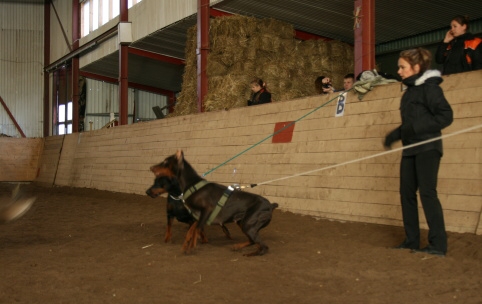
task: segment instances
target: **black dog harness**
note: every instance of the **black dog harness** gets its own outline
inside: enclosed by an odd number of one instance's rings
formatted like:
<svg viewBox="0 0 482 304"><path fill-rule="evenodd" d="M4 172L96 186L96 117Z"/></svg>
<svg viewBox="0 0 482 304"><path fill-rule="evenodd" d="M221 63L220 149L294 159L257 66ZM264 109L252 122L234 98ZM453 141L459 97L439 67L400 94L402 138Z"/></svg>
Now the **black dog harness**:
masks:
<svg viewBox="0 0 482 304"><path fill-rule="evenodd" d="M209 226L219 213L224 206L231 194L235 189L239 189L239 185L229 185L223 194L210 215L206 223ZM197 221L198 217L194 215L190 209L185 202L188 197L209 183L205 180L201 180L201 181L192 186L187 190L183 196L183 201L184 205L190 212Z"/></svg>

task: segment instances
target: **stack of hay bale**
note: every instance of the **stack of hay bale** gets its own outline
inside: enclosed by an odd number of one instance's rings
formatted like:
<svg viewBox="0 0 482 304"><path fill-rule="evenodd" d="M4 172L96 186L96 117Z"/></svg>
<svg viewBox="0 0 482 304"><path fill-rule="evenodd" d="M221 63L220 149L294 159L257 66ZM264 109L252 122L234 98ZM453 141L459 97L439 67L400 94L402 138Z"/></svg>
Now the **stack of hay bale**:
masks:
<svg viewBox="0 0 482 304"><path fill-rule="evenodd" d="M328 76L332 78L335 88L343 88L343 76L354 71L353 57L353 47L345 43L334 41L313 40L301 41L294 39L294 28L289 24L273 19L260 19L242 16L217 17L210 20L210 49L207 70L209 90L204 103L205 111L214 111L246 106L250 93L250 82L255 78L261 78L266 82L268 90L272 93L272 101L277 102L316 94L314 82L318 76ZM195 25L189 30L186 45L186 63L183 78L182 90L179 95L173 116L197 113L197 67L196 63L197 29Z"/></svg>

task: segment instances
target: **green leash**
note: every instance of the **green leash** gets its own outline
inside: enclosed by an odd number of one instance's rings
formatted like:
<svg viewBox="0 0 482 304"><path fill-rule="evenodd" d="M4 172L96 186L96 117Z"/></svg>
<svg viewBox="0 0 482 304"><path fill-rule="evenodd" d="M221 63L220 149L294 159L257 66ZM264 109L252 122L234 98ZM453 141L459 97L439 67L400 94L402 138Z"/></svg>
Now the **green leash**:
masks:
<svg viewBox="0 0 482 304"><path fill-rule="evenodd" d="M279 130L268 136L257 143L246 149L237 154L229 159L210 170L206 172L202 175L203 177L211 173L221 167L250 150L255 147L272 137L279 133L288 128L297 122L312 114L333 101L334 100L339 98L339 94L333 98L302 116L296 120L285 126ZM344 93L348 92L354 89L355 88L351 88L350 90L344 91Z"/></svg>

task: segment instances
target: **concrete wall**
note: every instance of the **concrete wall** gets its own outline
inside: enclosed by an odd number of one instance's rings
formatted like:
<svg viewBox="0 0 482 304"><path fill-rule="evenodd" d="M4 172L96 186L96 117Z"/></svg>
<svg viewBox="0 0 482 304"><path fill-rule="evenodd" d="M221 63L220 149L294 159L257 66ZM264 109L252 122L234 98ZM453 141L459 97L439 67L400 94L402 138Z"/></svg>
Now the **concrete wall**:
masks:
<svg viewBox="0 0 482 304"><path fill-rule="evenodd" d="M32 181L37 178L40 157L43 152L43 144L44 140L40 138L20 138L0 137L0 182L15 182Z"/></svg>
<svg viewBox="0 0 482 304"><path fill-rule="evenodd" d="M143 194L154 178L148 168L180 149L184 150L185 156L201 175L239 154L232 160L206 176L208 180L223 183L264 184L246 191L258 193L280 204L281 209L323 218L393 225L401 225L401 213L399 199L399 175L400 151L338 167L291 178L291 176L383 152L382 140L386 134L400 123L399 104L402 93L400 83L376 87L359 102L355 94L349 94L344 117L335 117L335 101L323 106L334 96L316 96L265 105L177 117L65 136L46 138L38 181L62 186L85 187L120 192ZM444 139L445 152L439 174L439 196L444 207L447 231L481 233L482 183L481 163L482 129L476 130ZM442 86L454 110L455 122L442 133L447 134L482 124L482 71L447 76ZM272 143L270 136L276 123L298 120L294 128L292 141L288 143ZM275 182L263 183L285 177Z"/></svg>

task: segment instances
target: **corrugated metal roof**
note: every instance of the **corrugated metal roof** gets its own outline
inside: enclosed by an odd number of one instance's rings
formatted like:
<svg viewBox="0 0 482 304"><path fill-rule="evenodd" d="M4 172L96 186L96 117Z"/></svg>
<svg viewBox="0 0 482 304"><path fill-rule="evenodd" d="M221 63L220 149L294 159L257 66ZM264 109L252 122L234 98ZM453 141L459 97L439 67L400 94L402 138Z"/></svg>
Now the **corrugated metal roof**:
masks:
<svg viewBox="0 0 482 304"><path fill-rule="evenodd" d="M353 43L353 15L354 5L352 1L340 0L322 1L324 0L270 0L263 1L255 0L227 0L213 6L213 8L226 12L235 14L251 16L259 18L272 18L292 24L295 29L330 38L350 43Z"/></svg>
<svg viewBox="0 0 482 304"><path fill-rule="evenodd" d="M132 43L130 47L147 50L154 53L161 54L181 59L185 59L185 51L187 30L196 24L197 20L197 15L192 15L157 31L152 34Z"/></svg>
<svg viewBox="0 0 482 304"><path fill-rule="evenodd" d="M300 30L353 44L354 6L354 1L342 0L267 0L263 1L257 0L225 0L212 7L226 12L263 18L270 17L293 24L294 28ZM451 0L406 0L402 1L383 0L375 1L375 31L377 44L443 28L448 30L450 21L456 14L469 15L473 20L482 18L482 1L476 0L455 1Z"/></svg>
<svg viewBox="0 0 482 304"><path fill-rule="evenodd" d="M377 51L398 51L397 47L405 48L411 43L423 42L425 38L421 34L431 35L436 37L449 29L449 22L457 14L468 15L478 23L482 18L482 0L466 0L462 1L444 0L407 0L403 1L385 0L375 1L375 30ZM354 20L354 1L346 0L225 0L214 4L212 8L223 12L265 18L274 18L292 24L295 29L353 44L354 38L353 30ZM182 67L156 60L129 54L129 81L147 85L176 92L180 90L182 79ZM186 43L187 29L196 24L196 14L159 30L131 44L132 47L163 55L185 59L184 51ZM82 70L116 78L118 77L118 57L117 52L86 66ZM411 40L406 39L411 36Z"/></svg>

